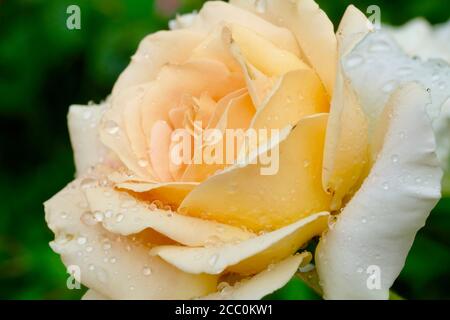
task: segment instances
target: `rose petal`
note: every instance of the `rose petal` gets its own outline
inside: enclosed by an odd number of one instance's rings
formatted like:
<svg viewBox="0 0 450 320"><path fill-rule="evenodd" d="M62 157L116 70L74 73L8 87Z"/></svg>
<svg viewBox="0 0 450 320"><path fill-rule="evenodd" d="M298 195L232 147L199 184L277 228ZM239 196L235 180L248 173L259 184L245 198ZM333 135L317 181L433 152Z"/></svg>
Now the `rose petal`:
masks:
<svg viewBox="0 0 450 320"><path fill-rule="evenodd" d="M263 166L259 160L257 164L240 165L231 168L206 180L194 189L184 200L180 206L180 212L192 216L214 220L239 227L246 227L253 231L272 230L292 223L310 214L328 209L330 197L323 191L321 182L319 178L321 174L323 145L327 118L325 113L304 118L299 122L287 139L272 147L272 167ZM279 152L279 162L277 158Z"/></svg>
<svg viewBox="0 0 450 320"><path fill-rule="evenodd" d="M82 175L93 166L104 161L108 151L101 142L98 133L98 129L101 117L107 108L107 103L96 106L86 106L74 105L69 108L68 119L68 126L75 160L75 164L78 176Z"/></svg>
<svg viewBox="0 0 450 320"><path fill-rule="evenodd" d="M364 175L369 165L368 142L368 126L366 118L355 93L348 80L344 79L341 66L339 64L327 130L324 157L323 173L322 177L324 189L333 194L331 210L338 210L341 206L342 199L350 194L358 187L358 183ZM358 42L373 29L364 14L354 7L349 5L343 17L337 33L339 53L341 58L353 49Z"/></svg>
<svg viewBox="0 0 450 320"><path fill-rule="evenodd" d="M239 0L230 0L231 4L247 9L251 12L255 13L277 25L287 28L293 32L302 50L308 61L321 78L328 93L332 96L336 72L337 52L336 39L333 25L326 15L317 5L313 0L298 0L290 1L268 0L263 1Z"/></svg>
<svg viewBox="0 0 450 320"><path fill-rule="evenodd" d="M196 31L212 30L219 25L228 24L238 24L244 27L259 33L260 34L280 48L300 56L300 50L294 35L287 29L275 25L245 10L243 10L238 7L222 1L207 1L200 11L193 24L192 29Z"/></svg>
<svg viewBox="0 0 450 320"><path fill-rule="evenodd" d="M446 31L444 25L434 30L427 20L421 18L417 18L398 28L386 26L385 27L405 52L412 56L418 56L424 59L429 59L433 58L446 60L450 64L450 44L449 46L448 41L450 34L449 22Z"/></svg>
<svg viewBox="0 0 450 320"><path fill-rule="evenodd" d="M435 140L429 120L423 109L428 102L427 90L413 83L396 90L390 100L379 126L379 138L384 137L384 142L369 176L339 217L336 223L321 240L316 252L316 260L318 272L323 285L325 299L388 299L389 290L402 268L417 231L424 226L426 218L440 197L440 185L442 174L435 152ZM380 284L378 290L367 284L372 280L367 273L379 270Z"/></svg>
<svg viewBox="0 0 450 320"><path fill-rule="evenodd" d="M167 211L156 209L151 210L145 202L139 201L124 192L119 192L109 188L94 187L86 189L85 193L92 212L98 212L102 214L102 222L104 227L112 233L126 236L138 233L148 228L150 228L178 242L188 246L201 246L217 242L226 242L249 239L253 234L234 227L214 222L183 216L171 211ZM105 215L109 212L109 218Z"/></svg>
<svg viewBox="0 0 450 320"><path fill-rule="evenodd" d="M182 63L187 60L191 52L202 40L204 36L203 33L190 30L177 30L173 31L162 31L149 35L142 40L136 53L133 57L128 67L122 72L113 89L112 94L114 96L121 91L134 86L153 81L160 70L166 63L177 64ZM182 47L184 50L172 50L176 47Z"/></svg>
<svg viewBox="0 0 450 320"><path fill-rule="evenodd" d="M230 272L234 272L245 275L255 274L263 270L271 263L275 263L284 259L295 252L312 238L321 234L327 226L329 213L325 212L314 214L309 216L283 228L235 244L229 243L212 247L194 248L179 246L159 246L152 249L151 253L160 257L169 263L186 272L194 274L219 274L226 270Z"/></svg>
<svg viewBox="0 0 450 320"><path fill-rule="evenodd" d="M261 35L248 29L235 24L230 27L232 39L233 42L239 47L240 51L248 62L269 77L280 76L292 70L304 69L308 69L310 68L293 53L279 48Z"/></svg>
<svg viewBox="0 0 450 320"><path fill-rule="evenodd" d="M431 60L426 62L408 57L388 34L381 31L367 35L355 48L351 53L344 58L342 64L344 75L349 80L359 99L368 120L371 144L374 129L386 103L394 89L403 84L414 81L422 84L428 90L432 97L431 102L425 109L433 121L438 118L444 104L450 96L448 89L450 85L450 66L442 61ZM367 83L372 84L367 87Z"/></svg>
<svg viewBox="0 0 450 320"><path fill-rule="evenodd" d="M226 287L220 292L200 298L206 300L258 300L275 291L283 287L292 277L298 269L301 264L310 259L308 253L302 253L288 258L271 266L267 269L249 279L240 282L230 287Z"/></svg>
<svg viewBox="0 0 450 320"><path fill-rule="evenodd" d="M86 293L83 295L82 300L109 300L111 299L107 297L94 290L90 289L88 289Z"/></svg>
<svg viewBox="0 0 450 320"><path fill-rule="evenodd" d="M99 224L87 223L84 218L84 213L89 209L82 190L83 181L79 178L45 203L46 221L55 235L55 239L51 244L52 249L61 255L63 262L66 266L73 265L80 267L82 283L95 291L112 299L188 299L203 296L216 290L217 278L206 275L193 275L184 273L159 259L148 255L149 249L148 243L171 243L164 240L159 240L149 233L139 234L135 238L121 237L104 230Z"/></svg>
<svg viewBox="0 0 450 320"><path fill-rule="evenodd" d="M329 103L327 95L320 80L312 69L302 69L289 72L282 77L274 87L272 92L267 98L253 119L251 127L255 129L265 128L268 129L281 129L289 125L294 125L303 117L317 113L328 112L329 108Z"/></svg>

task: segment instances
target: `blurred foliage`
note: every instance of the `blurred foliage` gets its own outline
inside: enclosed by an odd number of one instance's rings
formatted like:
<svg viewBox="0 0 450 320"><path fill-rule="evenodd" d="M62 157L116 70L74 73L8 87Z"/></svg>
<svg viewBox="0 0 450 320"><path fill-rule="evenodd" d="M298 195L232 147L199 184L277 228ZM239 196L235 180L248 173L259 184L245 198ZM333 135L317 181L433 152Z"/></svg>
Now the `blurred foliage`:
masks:
<svg viewBox="0 0 450 320"><path fill-rule="evenodd" d="M58 191L73 178L74 167L66 125L66 112L70 104L85 104L91 99L98 102L108 95L117 77L128 63L139 42L145 35L166 27L168 19L174 16L174 7L179 12L187 12L200 8L202 0L0 0L0 193L2 197L0 204L0 299L65 299L80 298L82 291L66 289L67 274L59 258L47 245L53 236L45 224L42 203ZM450 298L450 216L450 199L444 199L437 207L425 228L419 234L404 269L394 288L405 298ZM372 3L381 6L383 21L400 25L415 16L423 16L435 24L448 19L448 8L443 0L350 1L325 0L318 1L336 24L339 20L347 5L353 2L363 11ZM284 299L318 298L297 277L284 287L269 298ZM71 30L66 29L66 7L76 3L81 9L82 30Z"/></svg>

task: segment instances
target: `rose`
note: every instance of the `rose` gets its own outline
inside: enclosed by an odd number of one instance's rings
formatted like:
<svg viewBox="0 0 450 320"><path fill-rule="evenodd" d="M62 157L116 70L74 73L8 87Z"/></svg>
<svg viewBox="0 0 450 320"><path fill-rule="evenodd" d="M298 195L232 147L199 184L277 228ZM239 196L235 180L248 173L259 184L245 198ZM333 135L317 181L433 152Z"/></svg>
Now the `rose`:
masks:
<svg viewBox="0 0 450 320"><path fill-rule="evenodd" d="M156 33L143 40L131 63L118 80L110 97L101 106L72 106L69 112L69 125L77 169L77 179L46 203L46 221L56 236L51 245L66 265L78 265L81 270L81 281L90 289L84 298L140 299L191 298L258 299L283 286L301 266L309 263L312 256L309 252L296 253L314 237L321 237L315 253L317 271L325 298L387 298L390 287L401 270L415 235L440 197L441 169L435 153L436 146L429 116L436 119L448 98L436 75L448 86L450 68L446 65L410 59L384 32L375 32L362 13L352 6L348 8L336 34L330 21L312 0L282 1L235 0L230 3L208 2L198 14L181 18L170 25L177 30ZM176 128L196 129L192 125L198 118L212 127L242 129L248 128L279 129L281 133L258 141L257 148L241 148L234 158L236 165L210 164L174 164L170 155L175 145L170 136ZM279 151L279 170L273 175L260 175L261 163L250 163L268 149Z"/></svg>

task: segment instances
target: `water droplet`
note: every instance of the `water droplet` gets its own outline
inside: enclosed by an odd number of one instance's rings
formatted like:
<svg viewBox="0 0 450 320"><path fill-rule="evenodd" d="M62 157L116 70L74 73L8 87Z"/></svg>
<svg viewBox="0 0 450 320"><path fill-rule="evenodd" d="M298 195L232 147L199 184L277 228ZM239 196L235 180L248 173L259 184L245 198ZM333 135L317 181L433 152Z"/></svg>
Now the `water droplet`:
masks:
<svg viewBox="0 0 450 320"><path fill-rule="evenodd" d="M382 40L378 40L371 45L369 49L372 52L385 52L390 50L390 46L386 41Z"/></svg>
<svg viewBox="0 0 450 320"><path fill-rule="evenodd" d="M111 218L113 213L111 210L107 210L104 215L106 218Z"/></svg>
<svg viewBox="0 0 450 320"><path fill-rule="evenodd" d="M367 219L363 218L362 221L363 224L367 223Z"/></svg>
<svg viewBox="0 0 450 320"><path fill-rule="evenodd" d="M104 217L104 215L102 212L98 211L95 211L97 212L93 212L95 213L93 214L96 221L99 222L103 221Z"/></svg>
<svg viewBox="0 0 450 320"><path fill-rule="evenodd" d="M108 242L107 242L103 244L103 249L106 250L110 250L111 248L111 244Z"/></svg>
<svg viewBox="0 0 450 320"><path fill-rule="evenodd" d="M382 87L383 92L388 93L392 92L395 88L397 84L395 80L394 80L387 82L383 87L383 89Z"/></svg>
<svg viewBox="0 0 450 320"><path fill-rule="evenodd" d="M129 285L129 290L132 291L136 290L135 289L135 288L132 284L130 287Z"/></svg>
<svg viewBox="0 0 450 320"><path fill-rule="evenodd" d="M362 273L363 272L363 268L359 267L357 270L358 273Z"/></svg>
<svg viewBox="0 0 450 320"><path fill-rule="evenodd" d="M92 252L93 251L93 247L90 246L86 248L86 252Z"/></svg>
<svg viewBox="0 0 450 320"><path fill-rule="evenodd" d="M216 263L219 257L218 254L215 254L213 255L209 258L208 263L212 266L214 266Z"/></svg>
<svg viewBox="0 0 450 320"><path fill-rule="evenodd" d="M63 212L60 213L60 217L63 219L66 219L68 215L67 213L63 211Z"/></svg>
<svg viewBox="0 0 450 320"><path fill-rule="evenodd" d="M311 164L309 160L304 160L303 164L304 168L308 168L310 165Z"/></svg>
<svg viewBox="0 0 450 320"><path fill-rule="evenodd" d="M148 276L152 274L152 270L147 266L146 265L143 269L143 275Z"/></svg>
<svg viewBox="0 0 450 320"><path fill-rule="evenodd" d="M258 13L262 14L266 12L266 7L267 5L266 0L256 0L255 3L255 8Z"/></svg>
<svg viewBox="0 0 450 320"><path fill-rule="evenodd" d="M388 182L384 182L382 185L383 189L385 190L389 190L389 183Z"/></svg>
<svg viewBox="0 0 450 320"><path fill-rule="evenodd" d="M398 70L398 75L401 76L405 76L409 75L414 71L411 68L407 67L403 67Z"/></svg>
<svg viewBox="0 0 450 320"><path fill-rule="evenodd" d="M92 264L91 263L88 267L89 270L91 271L95 270L95 266Z"/></svg>
<svg viewBox="0 0 450 320"><path fill-rule="evenodd" d="M337 216L333 215L330 215L328 221L328 225L329 229L333 229L337 221Z"/></svg>
<svg viewBox="0 0 450 320"><path fill-rule="evenodd" d="M350 68L353 68L360 65L363 61L363 57L359 55L352 55L346 62L346 66Z"/></svg>
<svg viewBox="0 0 450 320"><path fill-rule="evenodd" d="M118 223L122 221L124 217L124 215L122 214L118 214L116 217L116 222L118 222Z"/></svg>
<svg viewBox="0 0 450 320"><path fill-rule="evenodd" d="M120 129L118 125L115 121L110 120L105 123L105 128L106 132L110 134L111 135L116 135L119 131Z"/></svg>
<svg viewBox="0 0 450 320"><path fill-rule="evenodd" d="M83 114L83 118L86 120L90 119L92 115L92 114L91 110L86 110Z"/></svg>
<svg viewBox="0 0 450 320"><path fill-rule="evenodd" d="M77 242L79 245L83 245L86 244L87 240L87 238L82 236L80 236L79 238L78 236Z"/></svg>
<svg viewBox="0 0 450 320"><path fill-rule="evenodd" d="M80 218L83 223L88 226L92 226L96 224L97 222L92 213L88 211L82 214Z"/></svg>
<svg viewBox="0 0 450 320"><path fill-rule="evenodd" d="M80 186L82 189L86 189L94 187L97 183L98 182L94 179L90 178L86 178L81 181Z"/></svg>
<svg viewBox="0 0 450 320"><path fill-rule="evenodd" d="M391 159L394 164L398 163L399 159L398 155L392 155Z"/></svg>
<svg viewBox="0 0 450 320"><path fill-rule="evenodd" d="M115 257L113 257L109 259L109 261L111 264L115 264L117 260Z"/></svg>
<svg viewBox="0 0 450 320"><path fill-rule="evenodd" d="M101 268L97 268L96 276L99 281L103 283L106 283L108 280L108 275L105 270Z"/></svg>
<svg viewBox="0 0 450 320"><path fill-rule="evenodd" d="M138 162L138 165L142 168L144 168L148 166L149 164L149 162L148 161L144 159L140 159Z"/></svg>

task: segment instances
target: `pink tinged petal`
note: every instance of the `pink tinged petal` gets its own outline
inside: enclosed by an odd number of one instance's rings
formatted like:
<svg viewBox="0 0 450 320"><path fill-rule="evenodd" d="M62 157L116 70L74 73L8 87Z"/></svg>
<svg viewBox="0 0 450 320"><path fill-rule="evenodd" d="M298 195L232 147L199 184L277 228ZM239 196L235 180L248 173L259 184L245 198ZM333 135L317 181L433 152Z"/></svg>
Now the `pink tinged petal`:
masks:
<svg viewBox="0 0 450 320"><path fill-rule="evenodd" d="M154 169L155 173L161 181L172 181L172 177L169 169L170 157L170 153L171 135L173 131L166 121L157 121L152 128L151 132L150 145L150 150L149 152L153 170Z"/></svg>
<svg viewBox="0 0 450 320"><path fill-rule="evenodd" d="M392 94L377 128L376 140L380 146L376 161L367 179L345 208L334 225L322 239L316 252L317 269L323 286L325 298L330 299L388 299L389 289L403 268L407 254L413 242L416 232L423 227L430 212L440 197L440 186L442 174L435 152L436 147L432 127L424 109L429 102L429 98L425 89L417 84L411 83L400 88ZM369 272L375 272L371 278Z"/></svg>

